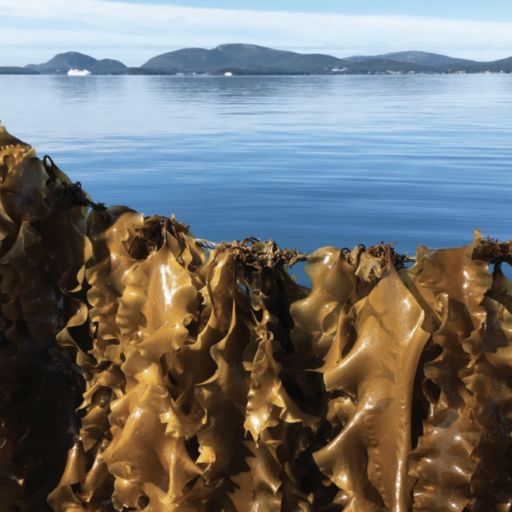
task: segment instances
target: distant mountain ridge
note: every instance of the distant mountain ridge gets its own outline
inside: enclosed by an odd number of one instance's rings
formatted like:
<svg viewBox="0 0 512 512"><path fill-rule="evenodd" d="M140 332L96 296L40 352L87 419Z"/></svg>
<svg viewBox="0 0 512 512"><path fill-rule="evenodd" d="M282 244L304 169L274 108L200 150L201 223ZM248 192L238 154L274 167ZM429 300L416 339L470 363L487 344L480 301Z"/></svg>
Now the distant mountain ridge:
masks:
<svg viewBox="0 0 512 512"><path fill-rule="evenodd" d="M187 48L164 53L150 59L139 67L128 67L120 61L108 58L99 60L91 56L75 51L60 53L45 63L39 64L30 64L24 67L8 66L0 67L0 74L67 74L70 69L87 69L94 75L116 75L133 74L137 75L210 74L216 75L231 74L383 74L410 73L466 73L495 72L512 73L512 57L489 62L483 62L420 51L403 51L371 56L354 56L343 58L322 54L306 54L281 50L250 44L224 44L212 49L196 48Z"/></svg>
<svg viewBox="0 0 512 512"><path fill-rule="evenodd" d="M329 71L334 67L347 64L344 60L329 55L317 54L302 54L294 52L273 49L255 45L241 44L225 44L210 50L198 48L185 49L165 53L148 60L141 68L161 70L171 73L188 73L192 72L215 73L234 70L241 72L272 73L320 73Z"/></svg>
<svg viewBox="0 0 512 512"><path fill-rule="evenodd" d="M72 51L58 54L45 63L39 64L30 64L26 66L27 69L44 74L66 74L71 69L86 69L95 74L124 74L128 68L122 62L112 59L106 59L98 60L88 55Z"/></svg>
<svg viewBox="0 0 512 512"><path fill-rule="evenodd" d="M350 62L363 62L367 60L381 60L394 61L409 64L413 64L432 67L443 67L447 66L475 64L477 62L473 60L455 58L444 55L434 53L419 51L402 51L373 56L358 56L346 58Z"/></svg>

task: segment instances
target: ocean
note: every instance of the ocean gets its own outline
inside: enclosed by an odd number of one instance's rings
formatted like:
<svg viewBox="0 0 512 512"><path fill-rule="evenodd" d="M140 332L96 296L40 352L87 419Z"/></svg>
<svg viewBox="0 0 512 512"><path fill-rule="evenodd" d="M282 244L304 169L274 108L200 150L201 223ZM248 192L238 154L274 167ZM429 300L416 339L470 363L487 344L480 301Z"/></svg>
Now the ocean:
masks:
<svg viewBox="0 0 512 512"><path fill-rule="evenodd" d="M0 119L11 133L36 147L40 156L47 154L75 181L79 181L97 202L128 205L147 214L176 215L197 237L217 241L254 237L276 240L281 246L310 251L321 246L351 247L359 243L395 242L398 250L413 255L417 244L439 247L469 243L476 227L485 235L511 239L512 161L512 75L399 75L393 76L212 77L110 76L0 76Z"/></svg>

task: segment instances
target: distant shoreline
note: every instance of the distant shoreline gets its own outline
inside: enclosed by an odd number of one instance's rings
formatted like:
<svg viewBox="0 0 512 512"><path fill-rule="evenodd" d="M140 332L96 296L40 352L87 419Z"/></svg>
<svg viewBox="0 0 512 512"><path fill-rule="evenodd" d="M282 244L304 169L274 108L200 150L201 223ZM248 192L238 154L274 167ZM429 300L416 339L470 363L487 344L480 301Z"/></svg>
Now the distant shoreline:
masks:
<svg viewBox="0 0 512 512"><path fill-rule="evenodd" d="M45 63L22 66L0 66L0 75L65 75L71 70L82 70L92 75L205 76L252 76L355 75L464 74L498 73L507 74L512 73L512 57L489 62L482 62L421 51L404 51L371 56L355 56L342 58L321 54L307 54L278 50L250 44L224 44L212 49L196 48L187 48L164 53L150 59L139 67L130 67L118 60L108 58L99 60L89 55L73 51L58 54Z"/></svg>
<svg viewBox="0 0 512 512"><path fill-rule="evenodd" d="M512 71L482 71L460 72L448 72L434 71L430 72L422 71L417 72L385 71L376 71L374 72L320 73L309 73L247 72L241 73L231 72L231 77L306 77L359 76L426 76L457 75L461 76L468 75L511 75ZM176 73L146 72L144 73L96 73L81 77L69 76L69 79L97 77L144 76L154 76L184 78L224 78L227 76L223 73ZM5 71L0 66L0 76L56 76L67 77L68 75L64 73L48 73Z"/></svg>

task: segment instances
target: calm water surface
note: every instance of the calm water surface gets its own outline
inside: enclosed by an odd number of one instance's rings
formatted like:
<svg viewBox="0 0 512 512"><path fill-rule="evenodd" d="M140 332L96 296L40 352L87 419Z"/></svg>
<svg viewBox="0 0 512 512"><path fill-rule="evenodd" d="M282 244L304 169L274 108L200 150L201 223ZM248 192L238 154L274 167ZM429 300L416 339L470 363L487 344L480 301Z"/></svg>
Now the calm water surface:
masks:
<svg viewBox="0 0 512 512"><path fill-rule="evenodd" d="M275 239L282 245L308 250L324 245L350 246L361 242L396 241L399 250L412 253L417 242L435 247L467 243L475 226L490 235L506 239L511 238L512 148L512 76L502 75L448 76L264 77L203 78L171 77L0 77L0 118L11 132L35 146L41 156L47 153L97 200L110 204L127 204L146 213L174 214L189 225L197 236L219 241L252 236Z"/></svg>

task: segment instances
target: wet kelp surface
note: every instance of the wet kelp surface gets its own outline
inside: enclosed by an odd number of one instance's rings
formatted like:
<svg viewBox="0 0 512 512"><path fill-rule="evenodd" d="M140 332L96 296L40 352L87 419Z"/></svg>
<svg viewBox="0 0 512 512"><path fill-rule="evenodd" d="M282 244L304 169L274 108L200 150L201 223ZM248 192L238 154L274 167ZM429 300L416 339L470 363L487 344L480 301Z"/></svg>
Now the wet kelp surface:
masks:
<svg viewBox="0 0 512 512"><path fill-rule="evenodd" d="M508 511L512 502L511 434L512 418L512 286L499 267L512 256L511 245L478 238L468 247L438 250L419 247L412 267L388 245L350 250L327 247L307 256L253 240L206 247L175 219L148 217L124 207L107 208L93 203L78 184L73 184L48 157L40 161L31 148L1 130L0 149L0 511L14 511L234 511ZM288 276L287 266L305 258L312 289L299 286Z"/></svg>

